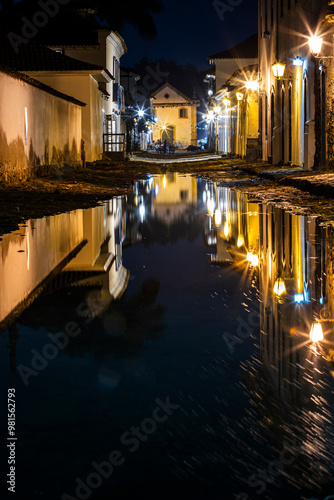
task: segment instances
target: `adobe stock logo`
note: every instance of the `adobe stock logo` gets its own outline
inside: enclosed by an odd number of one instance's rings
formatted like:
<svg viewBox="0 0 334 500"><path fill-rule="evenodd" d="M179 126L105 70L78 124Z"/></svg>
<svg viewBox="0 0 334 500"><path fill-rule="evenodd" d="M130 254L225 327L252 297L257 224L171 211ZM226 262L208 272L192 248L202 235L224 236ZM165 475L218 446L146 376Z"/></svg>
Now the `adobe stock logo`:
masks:
<svg viewBox="0 0 334 500"><path fill-rule="evenodd" d="M11 32L7 35L16 55L19 51L19 47L22 43L26 44L39 33L39 29L44 28L48 24L49 20L57 15L60 9L60 6L68 4L70 0L39 0L38 4L41 9L33 14L32 18L28 19L25 15L21 19L22 23L21 34Z"/></svg>
<svg viewBox="0 0 334 500"><path fill-rule="evenodd" d="M234 8L242 4L244 0L228 0L224 1L218 0L214 0L213 5L213 6L217 13L221 22L225 21L225 15L226 13L230 13L234 11Z"/></svg>

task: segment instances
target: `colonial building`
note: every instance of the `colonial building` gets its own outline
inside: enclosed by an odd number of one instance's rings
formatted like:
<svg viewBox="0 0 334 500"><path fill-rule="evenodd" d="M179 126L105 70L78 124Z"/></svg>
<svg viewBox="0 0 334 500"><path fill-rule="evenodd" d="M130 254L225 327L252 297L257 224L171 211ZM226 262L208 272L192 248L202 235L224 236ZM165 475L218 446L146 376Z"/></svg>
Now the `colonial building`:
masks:
<svg viewBox="0 0 334 500"><path fill-rule="evenodd" d="M220 153L234 155L252 160L256 159L259 153L258 132L259 121L258 118L259 113L258 108L258 89L257 82L258 66L254 65L249 67L237 70L229 79L226 83L214 96L214 113L213 117L216 139L216 150Z"/></svg>
<svg viewBox="0 0 334 500"><path fill-rule="evenodd" d="M239 44L229 49L213 55L209 56L208 59L209 64L215 65L215 80L216 90L218 91L237 70L252 65L257 64L258 60L258 37L256 33Z"/></svg>
<svg viewBox="0 0 334 500"><path fill-rule="evenodd" d="M19 72L0 66L0 180L9 182L23 180L36 173L37 169L47 165L61 166L65 164L75 166L81 164L81 113L85 104L69 96L59 92Z"/></svg>
<svg viewBox="0 0 334 500"><path fill-rule="evenodd" d="M260 106L260 138L262 145L262 158L275 164L288 163L310 169L314 166L323 166L334 163L334 138L332 120L333 97L332 92L334 73L332 61L333 51L333 1L316 0L280 1L259 0L259 64ZM323 41L322 47L313 47L313 55L309 42L316 42Z"/></svg>
<svg viewBox="0 0 334 500"><path fill-rule="evenodd" d="M105 101L102 108L103 116L103 132L105 140L104 151L106 152L123 150L125 146L125 126L122 119L122 115L125 111L124 92L121 82L121 74L120 59L128 50L122 37L116 32L101 27L96 18L96 10L82 8L84 9L66 9L54 18L46 30L42 30L37 38L39 42L54 50L77 60L104 68L113 79L100 79L99 88L103 94Z"/></svg>
<svg viewBox="0 0 334 500"><path fill-rule="evenodd" d="M195 99L191 99L169 83L166 83L152 94L153 100L153 107L157 121L153 131L153 141L159 140L173 143L180 148L185 148L190 145L197 145L197 108L201 103Z"/></svg>
<svg viewBox="0 0 334 500"><path fill-rule="evenodd" d="M215 81L216 93L209 92L210 111L208 115L209 123L209 141L211 148L220 153L255 159L258 153L258 37L256 33L231 49L209 57L208 62L215 65Z"/></svg>

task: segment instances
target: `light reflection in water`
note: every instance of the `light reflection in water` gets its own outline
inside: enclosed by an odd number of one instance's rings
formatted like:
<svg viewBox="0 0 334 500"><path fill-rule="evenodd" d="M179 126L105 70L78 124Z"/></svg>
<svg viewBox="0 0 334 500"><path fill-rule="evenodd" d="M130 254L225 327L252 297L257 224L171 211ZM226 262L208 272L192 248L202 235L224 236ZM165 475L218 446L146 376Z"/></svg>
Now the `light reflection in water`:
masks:
<svg viewBox="0 0 334 500"><path fill-rule="evenodd" d="M1 256L0 320L5 321L14 309L24 302L56 268L58 274L47 286L59 289L68 287L85 290L85 306L78 311L78 317L87 324L94 318L100 320L98 331L89 331L70 345L70 354L77 357L91 353L103 359L97 372L97 383L113 393L122 385L124 373L145 373L145 363L139 354L147 341L163 337L165 308L157 303L160 287L159 280L150 279L133 295L124 294L131 275L123 265L123 250L141 243L145 248L156 243L176 242L186 238L192 242L201 235L209 256L208 263L219 268L229 268L257 287L260 299L260 330L253 333L260 348L260 359L255 360L252 349L243 364L245 384L258 411L258 417L275 452L281 451L284 438L292 440L298 448L298 459L283 473L296 489L314 484L321 490L330 472L334 432L331 398L334 352L333 321L334 296L332 251L334 236L333 229L318 226L316 218L294 215L269 204L263 204L242 193L188 176L167 173L138 182L129 198L116 198L96 208L29 222L16 233L5 236L0 244ZM15 322L8 328L11 371L15 371L17 360L17 344L22 341ZM120 369L115 368L113 356L126 360ZM236 295L242 308L246 298Z"/></svg>

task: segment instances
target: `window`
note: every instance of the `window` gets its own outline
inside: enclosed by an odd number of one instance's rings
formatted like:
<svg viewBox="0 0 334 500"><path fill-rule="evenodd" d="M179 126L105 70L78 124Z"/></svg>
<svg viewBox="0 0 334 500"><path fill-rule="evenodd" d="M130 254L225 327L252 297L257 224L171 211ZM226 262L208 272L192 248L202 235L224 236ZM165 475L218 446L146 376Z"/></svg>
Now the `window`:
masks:
<svg viewBox="0 0 334 500"><path fill-rule="evenodd" d="M167 92L164 96L165 99L169 99L170 96Z"/></svg>
<svg viewBox="0 0 334 500"><path fill-rule="evenodd" d="M181 108L179 112L179 117L182 118L188 118L188 110L185 108Z"/></svg>

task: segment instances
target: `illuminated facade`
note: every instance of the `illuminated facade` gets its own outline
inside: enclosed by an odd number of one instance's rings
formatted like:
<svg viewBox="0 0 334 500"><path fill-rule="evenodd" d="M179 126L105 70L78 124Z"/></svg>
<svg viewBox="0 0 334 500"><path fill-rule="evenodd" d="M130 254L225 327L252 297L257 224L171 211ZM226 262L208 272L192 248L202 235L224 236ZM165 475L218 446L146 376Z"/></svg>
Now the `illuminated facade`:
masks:
<svg viewBox="0 0 334 500"><path fill-rule="evenodd" d="M249 159L256 159L258 155L258 128L259 124L258 115L258 89L257 78L258 66L256 65L236 71L229 79L219 92L214 95L214 101L220 110L218 115L215 119L217 150L219 153L235 155Z"/></svg>
<svg viewBox="0 0 334 500"><path fill-rule="evenodd" d="M153 107L157 121L153 131L153 141L159 140L174 144L176 147L185 148L191 145L197 145L197 107L201 104L195 99L191 99L170 84L166 83L152 94L153 99Z"/></svg>
<svg viewBox="0 0 334 500"><path fill-rule="evenodd" d="M259 0L259 61L260 109L260 138L262 146L262 159L277 164L292 164L308 170L315 166L324 166L333 161L333 130L331 114L333 70L328 59L321 60L310 53L309 38L315 34L324 36L323 55L331 57L333 50L332 34L333 12L333 1L289 1L291 2ZM281 70L281 75L274 76L274 70ZM284 66L273 66L275 62Z"/></svg>
<svg viewBox="0 0 334 500"><path fill-rule="evenodd" d="M3 69L0 74L0 179L7 182L24 180L28 177L36 174L37 169L45 165L53 165L62 166L65 162L69 165L77 166L81 164L81 154L80 150L81 136L81 120L84 103L52 89L20 73Z"/></svg>

